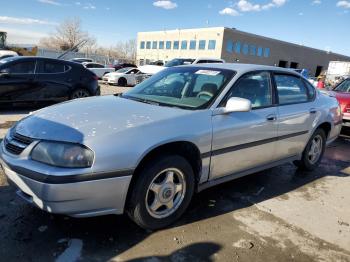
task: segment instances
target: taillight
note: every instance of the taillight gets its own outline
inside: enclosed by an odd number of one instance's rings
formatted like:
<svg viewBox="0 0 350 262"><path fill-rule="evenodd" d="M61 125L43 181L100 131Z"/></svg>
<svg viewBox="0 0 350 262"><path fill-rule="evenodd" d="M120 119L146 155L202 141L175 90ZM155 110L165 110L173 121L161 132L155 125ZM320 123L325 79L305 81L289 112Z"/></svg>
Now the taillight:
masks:
<svg viewBox="0 0 350 262"><path fill-rule="evenodd" d="M93 79L98 81L99 79L97 75L93 75Z"/></svg>

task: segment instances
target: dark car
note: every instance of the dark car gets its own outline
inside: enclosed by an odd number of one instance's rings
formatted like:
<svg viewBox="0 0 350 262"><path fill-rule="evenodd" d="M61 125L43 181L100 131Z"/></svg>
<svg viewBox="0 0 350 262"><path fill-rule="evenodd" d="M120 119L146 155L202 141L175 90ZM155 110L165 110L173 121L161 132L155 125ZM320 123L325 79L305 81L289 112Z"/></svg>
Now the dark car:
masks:
<svg viewBox="0 0 350 262"><path fill-rule="evenodd" d="M10 103L33 102L57 102L77 98L100 95L100 89L97 76L82 65L77 63L62 60L36 57L13 57L0 60L0 104Z"/></svg>
<svg viewBox="0 0 350 262"><path fill-rule="evenodd" d="M121 63L119 64L115 64L110 66L116 70L123 69L121 68L131 67L136 68L137 66L133 64L129 63Z"/></svg>

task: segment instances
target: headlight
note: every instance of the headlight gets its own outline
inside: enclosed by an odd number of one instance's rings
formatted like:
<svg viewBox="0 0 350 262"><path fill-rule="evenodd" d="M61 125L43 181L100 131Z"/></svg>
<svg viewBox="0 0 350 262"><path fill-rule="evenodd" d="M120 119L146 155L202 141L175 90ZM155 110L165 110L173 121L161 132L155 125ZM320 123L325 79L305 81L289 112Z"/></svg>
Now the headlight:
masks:
<svg viewBox="0 0 350 262"><path fill-rule="evenodd" d="M77 144L66 143L52 142L39 142L32 151L31 156L32 159L39 162L45 163L49 165L60 167L79 168L91 167L93 162L94 157L94 153L89 149L81 145Z"/></svg>

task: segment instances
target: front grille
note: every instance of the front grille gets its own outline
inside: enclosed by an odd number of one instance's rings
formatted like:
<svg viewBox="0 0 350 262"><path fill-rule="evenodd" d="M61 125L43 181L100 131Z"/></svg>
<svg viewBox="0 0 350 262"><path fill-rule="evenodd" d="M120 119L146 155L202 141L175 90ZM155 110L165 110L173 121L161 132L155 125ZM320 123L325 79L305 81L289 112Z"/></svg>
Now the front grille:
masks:
<svg viewBox="0 0 350 262"><path fill-rule="evenodd" d="M21 154L26 147L33 142L33 139L30 138L19 134L17 133L13 133L15 134L10 134L9 138L6 137L4 141L6 150L11 153L17 155Z"/></svg>

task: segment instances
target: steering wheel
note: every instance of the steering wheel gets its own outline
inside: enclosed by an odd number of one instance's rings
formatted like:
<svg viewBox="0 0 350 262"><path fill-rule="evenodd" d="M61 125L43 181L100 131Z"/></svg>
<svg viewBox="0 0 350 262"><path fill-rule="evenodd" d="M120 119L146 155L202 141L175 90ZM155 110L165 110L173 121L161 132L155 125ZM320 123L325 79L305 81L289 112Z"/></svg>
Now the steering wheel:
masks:
<svg viewBox="0 0 350 262"><path fill-rule="evenodd" d="M200 91L197 95L198 98L201 98L201 96L207 97L205 98L204 99L210 100L213 96L213 94L209 92L205 91Z"/></svg>

